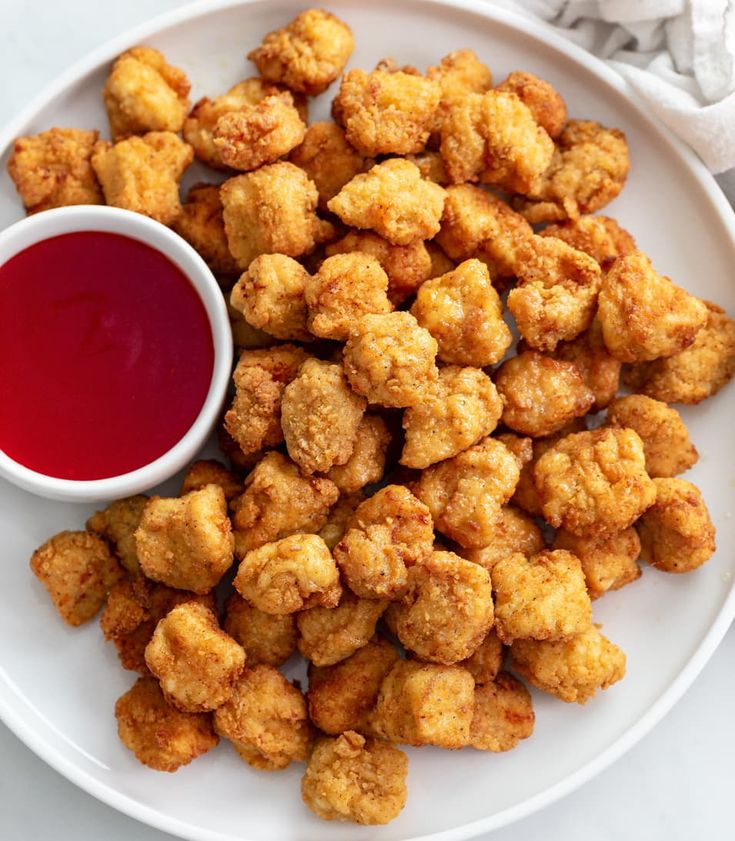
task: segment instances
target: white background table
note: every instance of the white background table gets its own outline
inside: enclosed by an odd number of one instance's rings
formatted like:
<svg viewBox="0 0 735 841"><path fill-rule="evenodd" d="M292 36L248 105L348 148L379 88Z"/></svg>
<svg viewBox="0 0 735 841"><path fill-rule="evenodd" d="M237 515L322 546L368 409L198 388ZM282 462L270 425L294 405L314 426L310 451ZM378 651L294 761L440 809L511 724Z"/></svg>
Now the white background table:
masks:
<svg viewBox="0 0 735 841"><path fill-rule="evenodd" d="M541 838L569 841L638 841L688 841L701 838L721 841L735 837L735 630L733 627L693 687L661 724L619 762L577 792L539 814L492 835L493 841L537 841ZM180 0L122 0L116 3L97 0L0 0L2 27L0 38L0 124L6 121L59 72L104 40L158 13L180 5ZM94 800L47 767L0 724L0 840L5 841L132 841L166 841L170 836L144 827Z"/></svg>

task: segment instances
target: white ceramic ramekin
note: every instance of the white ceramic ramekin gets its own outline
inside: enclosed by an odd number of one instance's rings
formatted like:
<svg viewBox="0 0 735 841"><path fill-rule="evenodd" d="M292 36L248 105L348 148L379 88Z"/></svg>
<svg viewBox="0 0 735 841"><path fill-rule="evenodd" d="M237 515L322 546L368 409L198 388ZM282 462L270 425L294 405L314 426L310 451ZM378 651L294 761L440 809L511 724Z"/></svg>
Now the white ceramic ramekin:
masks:
<svg viewBox="0 0 735 841"><path fill-rule="evenodd" d="M128 473L103 479L78 481L51 477L30 469L12 459L0 449L0 476L28 491L49 498L70 502L99 502L128 496L148 489L172 476L194 458L210 435L222 406L230 377L233 351L231 331L224 299L213 275L203 260L189 244L165 226L140 214L105 206L80 205L54 209L31 216L0 232L0 266L16 254L35 243L58 235L79 231L97 231L121 234L143 242L162 253L184 272L198 293L208 316L214 344L214 365L209 389L199 415L184 436L166 453L146 465ZM4 394L2 400L13 400L12 394Z"/></svg>

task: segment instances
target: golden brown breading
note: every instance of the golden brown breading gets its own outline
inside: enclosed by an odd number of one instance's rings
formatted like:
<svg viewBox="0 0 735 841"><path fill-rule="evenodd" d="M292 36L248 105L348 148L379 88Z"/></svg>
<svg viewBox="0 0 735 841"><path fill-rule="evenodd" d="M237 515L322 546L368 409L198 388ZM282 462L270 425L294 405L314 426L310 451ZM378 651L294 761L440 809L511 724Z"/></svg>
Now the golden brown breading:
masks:
<svg viewBox="0 0 735 841"><path fill-rule="evenodd" d="M222 414L215 430L219 449L228 461L232 469L243 475L251 471L264 454L264 450L260 450L246 455L238 444L225 427L224 422L224 418L229 408L226 408Z"/></svg>
<svg viewBox="0 0 735 841"><path fill-rule="evenodd" d="M466 548L480 548L487 545L492 539L495 523L502 507L512 496L519 479L519 466L515 457L501 442L488 437L459 455L424 470L413 488L414 492L429 508L437 530Z"/></svg>
<svg viewBox="0 0 735 841"><path fill-rule="evenodd" d="M558 640L583 632L590 626L592 620L591 607L580 560L570 552L561 549L553 551L546 550L528 558L521 553L516 553L498 561L492 568L492 582L495 598L496 632L503 643L510 644L516 639Z"/></svg>
<svg viewBox="0 0 735 841"><path fill-rule="evenodd" d="M146 506L135 534L136 548L142 571L149 578L175 588L188 590L201 594L212 590L232 564L234 545L224 492L221 486L210 484L179 498L152 497Z"/></svg>
<svg viewBox="0 0 735 841"><path fill-rule="evenodd" d="M640 542L636 530L631 527L606 537L598 538L578 537L562 529L556 532L553 548L567 550L578 557L582 565L588 591L591 599L599 598L610 590L616 590L638 579L641 574L637 561L640 554Z"/></svg>
<svg viewBox="0 0 735 841"><path fill-rule="evenodd" d="M167 225L173 223L182 211L179 196L179 181L184 171L193 160L193 150L173 132L150 132L142 136L132 136L113 144L99 140L95 145L91 160L93 167L102 187L107 204L143 214Z"/></svg>
<svg viewBox="0 0 735 841"><path fill-rule="evenodd" d="M578 368L572 362L560 361L533 351L525 351L503 363L496 372L495 381L503 405L502 420L505 426L519 433L533 437L544 437L557 432L575 418L586 414L594 402L594 395L587 386Z"/></svg>
<svg viewBox="0 0 735 841"><path fill-rule="evenodd" d="M350 27L334 15L326 11L318 9L309 9L296 16L287 26L269 33L264 37L260 46L249 53L247 57L256 65L261 76L269 81L282 83L292 90L315 96L321 93L340 75L354 47L354 41Z"/></svg>
<svg viewBox="0 0 735 841"><path fill-rule="evenodd" d="M535 718L530 694L524 685L509 673L501 672L495 680L475 689L474 711L470 733L470 744L474 749L496 752L503 752L515 748L520 741L531 736L534 728Z"/></svg>
<svg viewBox="0 0 735 841"><path fill-rule="evenodd" d="M92 153L98 138L98 132L78 129L52 128L39 134L16 138L7 165L8 173L13 180L24 206L29 214L56 207L80 204L104 204L101 188L91 164Z"/></svg>
<svg viewBox="0 0 735 841"><path fill-rule="evenodd" d="M272 665L260 664L245 669L236 684L229 700L218 708L214 715L214 728L219 735L231 741L241 758L251 766L260 770L281 770L293 761L306 761L311 737L311 729L307 716L305 699L299 689L290 683Z"/></svg>
<svg viewBox="0 0 735 841"><path fill-rule="evenodd" d="M491 282L487 267L479 260L471 259L463 262L454 270L443 276L426 281L419 289L411 313L422 327L428 330L438 343L438 358L447 363L480 368L494 364L502 358L513 340L510 331L504 320L501 301Z"/></svg>
<svg viewBox="0 0 735 841"><path fill-rule="evenodd" d="M654 480L656 492L656 501L643 515L636 525L641 543L641 558L656 568L668 573L686 573L698 568L714 554L716 548L714 527L700 490L690 482L674 478L659 478Z"/></svg>
<svg viewBox="0 0 735 841"><path fill-rule="evenodd" d="M245 662L245 653L241 646L220 629L215 614L208 608L196 602L190 601L173 608L158 624L145 650L146 664L154 676L158 678L166 700L184 712L205 712L215 709L231 697L235 683L242 672Z"/></svg>
<svg viewBox="0 0 735 841"><path fill-rule="evenodd" d="M114 501L104 509L96 512L87 520L86 525L87 530L98 534L110 543L117 557L123 566L132 576L140 572L140 568L135 541L134 533L138 526L148 500L147 496L140 494L134 496Z"/></svg>
<svg viewBox="0 0 735 841"><path fill-rule="evenodd" d="M284 615L274 615L260 610L247 602L236 593L232 593L225 602L224 611L223 629L239 643L245 651L247 664L251 666L262 663L277 667L284 663L296 650L296 629L295 618L292 614Z"/></svg>
<svg viewBox="0 0 735 841"><path fill-rule="evenodd" d="M182 205L181 212L172 225L175 231L192 245L216 275L232 276L239 274L238 265L230 253L224 229L223 212L218 185L199 183L189 189L186 200Z"/></svg>
<svg viewBox="0 0 735 841"><path fill-rule="evenodd" d="M560 641L517 640L511 648L514 668L534 686L559 698L568 703L575 702L583 705L600 689L604 690L625 676L626 658L624 652L602 635L596 626L592 625L585 632Z"/></svg>
<svg viewBox="0 0 735 841"><path fill-rule="evenodd" d="M368 172L356 175L337 195L328 202L328 208L346 224L361 229L371 229L395 245L408 245L417 240L431 239L439 230L441 217L446 193L443 188L422 178L419 169L410 161L400 158L391 158L373 166Z"/></svg>
<svg viewBox="0 0 735 841"><path fill-rule="evenodd" d="M531 73L522 71L514 71L494 89L508 93L513 93L528 107L537 123L543 128L552 139L558 138L567 121L567 108L563 98L553 86L548 82Z"/></svg>
<svg viewBox="0 0 735 841"><path fill-rule="evenodd" d="M359 424L355 433L352 452L347 461L341 465L334 465L326 475L337 485L341 494L353 494L367 485L380 481L384 474L387 449L391 440L391 435L384 420L379 415L364 415Z"/></svg>
<svg viewBox="0 0 735 841"><path fill-rule="evenodd" d="M236 351L262 349L269 348L276 344L276 338L254 327L246 321L242 313L235 309L228 299L226 303L233 337L233 341Z"/></svg>
<svg viewBox="0 0 735 841"><path fill-rule="evenodd" d="M599 315L605 344L610 354L622 362L641 362L674 355L690 346L707 320L707 309L703 302L655 271L649 258L641 252L634 252L616 260L604 279L599 297Z"/></svg>
<svg viewBox="0 0 735 841"><path fill-rule="evenodd" d="M451 52L442 58L438 65L430 66L427 70L427 77L435 81L439 84L441 92L440 106L435 119L435 129L440 129L445 113L453 102L461 102L464 97L471 93L483 94L492 87L492 74L489 68L479 60L475 52L470 49L459 49Z"/></svg>
<svg viewBox="0 0 735 841"><path fill-rule="evenodd" d="M126 747L132 751L141 763L157 771L173 772L215 747L220 740L213 730L211 716L181 712L167 703L157 681L151 677L140 677L132 687L117 700L115 708L119 738Z"/></svg>
<svg viewBox="0 0 735 841"><path fill-rule="evenodd" d="M69 625L78 626L92 619L104 604L108 593L112 587L122 576L123 572L104 540L88 531L63 531L50 538L35 550L30 560L31 571L44 586L60 616Z"/></svg>
<svg viewBox="0 0 735 841"><path fill-rule="evenodd" d="M534 470L534 481L541 500L544 517L555 528L561 526L579 536L599 537L621 531L629 526L654 502L656 495L655 487L645 470L645 456L641 439L634 430L603 428L569 435L556 443L537 460Z"/></svg>
<svg viewBox="0 0 735 841"><path fill-rule="evenodd" d="M190 465L186 472L180 489L179 496L184 496L193 490L199 490L207 485L213 484L221 487L228 502L243 492L242 480L217 460L210 459L196 461Z"/></svg>
<svg viewBox="0 0 735 841"><path fill-rule="evenodd" d="M512 505L506 505L501 508L498 516L492 526L492 536L488 544L482 548L468 549L461 549L460 554L468 560L481 565L490 572L498 561L506 558L516 553L520 553L527 557L537 554L545 548L545 542L541 530L531 517Z"/></svg>
<svg viewBox="0 0 735 841"><path fill-rule="evenodd" d="M603 271L607 271L618 257L627 255L636 250L636 244L632 235L620 226L616 220L605 216L584 215L560 224L551 224L540 232L539 236L550 236L560 239L577 250L584 252L595 259Z"/></svg>
<svg viewBox="0 0 735 841"><path fill-rule="evenodd" d="M303 802L322 820L343 820L365 825L386 824L398 816L405 804L407 796L406 781L408 758L400 749L385 741L364 737L350 730L335 738L318 738L310 757L301 787Z"/></svg>
<svg viewBox="0 0 735 841"><path fill-rule="evenodd" d="M419 153L406 156L412 163L416 165L421 173L422 178L444 187L451 183L445 167L444 162L439 152L434 150L427 149Z"/></svg>
<svg viewBox="0 0 735 841"><path fill-rule="evenodd" d="M348 523L357 508L365 498L362 490L351 493L341 493L337 502L330 511L326 523L318 532L332 552L347 530Z"/></svg>
<svg viewBox="0 0 735 841"><path fill-rule="evenodd" d="M504 647L492 627L479 646L471 656L457 663L470 672L477 687L492 682L496 677L501 669L504 655Z"/></svg>

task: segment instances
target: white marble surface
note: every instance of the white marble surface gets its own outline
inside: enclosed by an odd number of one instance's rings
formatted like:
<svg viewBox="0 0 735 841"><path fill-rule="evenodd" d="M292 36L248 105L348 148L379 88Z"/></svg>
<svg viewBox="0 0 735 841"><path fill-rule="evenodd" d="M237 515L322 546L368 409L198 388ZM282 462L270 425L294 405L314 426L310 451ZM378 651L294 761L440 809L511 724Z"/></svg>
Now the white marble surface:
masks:
<svg viewBox="0 0 735 841"><path fill-rule="evenodd" d="M689 692L661 724L618 763L566 799L515 825L492 834L493 841L536 841L541 837L571 841L615 841L632 838L650 841L688 841L692 838L730 839L735 836L732 799L735 788L735 724L732 717L735 704L735 629L731 629L714 657ZM125 0L119 3L101 3L97 0L0 0L0 76L4 81L0 105L0 123L6 121L61 70L107 38L158 13L180 5L179 0ZM4 726L0 725L0 840L5 841L28 841L32 839L63 841L165 841L169 836L138 824L81 792L34 756Z"/></svg>

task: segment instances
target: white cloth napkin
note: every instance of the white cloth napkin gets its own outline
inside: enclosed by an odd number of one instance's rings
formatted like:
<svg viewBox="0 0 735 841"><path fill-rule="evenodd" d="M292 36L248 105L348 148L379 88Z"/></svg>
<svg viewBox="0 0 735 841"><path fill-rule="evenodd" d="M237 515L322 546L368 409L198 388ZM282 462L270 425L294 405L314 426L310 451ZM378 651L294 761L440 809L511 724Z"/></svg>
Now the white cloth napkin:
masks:
<svg viewBox="0 0 735 841"><path fill-rule="evenodd" d="M603 59L623 76L659 119L673 132L692 147L719 182L731 202L735 205L735 0L489 0L496 5L548 22L560 33Z"/></svg>

